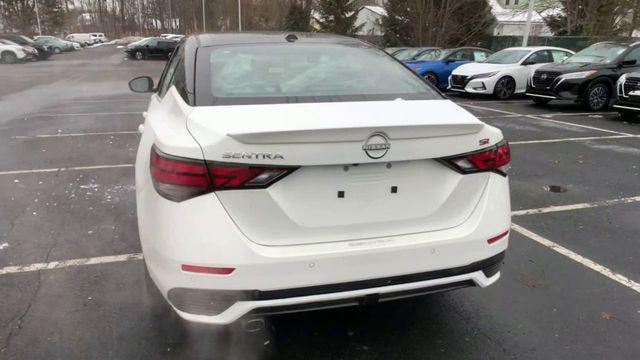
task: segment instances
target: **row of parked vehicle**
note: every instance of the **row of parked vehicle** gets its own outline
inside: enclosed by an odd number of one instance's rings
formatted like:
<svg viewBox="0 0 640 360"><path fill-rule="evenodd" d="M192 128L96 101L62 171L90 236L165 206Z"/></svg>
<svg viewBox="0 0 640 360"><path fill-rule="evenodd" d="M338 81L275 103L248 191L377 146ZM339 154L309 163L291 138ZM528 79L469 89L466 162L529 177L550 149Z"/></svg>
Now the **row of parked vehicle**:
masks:
<svg viewBox="0 0 640 360"><path fill-rule="evenodd" d="M45 60L53 54L58 54L78 50L83 47L108 41L103 33L95 33L91 34L72 34L68 35L66 40L53 36L48 35L36 36L33 38L23 35L17 34L0 34L0 62L9 64L21 61L38 60ZM80 37L80 35L86 35L86 37Z"/></svg>
<svg viewBox="0 0 640 360"><path fill-rule="evenodd" d="M505 100L516 94L527 94L536 104L545 105L554 100L568 100L583 104L588 110L597 111L614 106L625 119L635 119L640 111L640 43L601 42L592 45L576 53L567 49L543 46L531 47L513 47L496 52L486 49L471 47L444 49L431 47L423 48L392 48L384 49L439 89L474 94L492 95L498 99Z"/></svg>

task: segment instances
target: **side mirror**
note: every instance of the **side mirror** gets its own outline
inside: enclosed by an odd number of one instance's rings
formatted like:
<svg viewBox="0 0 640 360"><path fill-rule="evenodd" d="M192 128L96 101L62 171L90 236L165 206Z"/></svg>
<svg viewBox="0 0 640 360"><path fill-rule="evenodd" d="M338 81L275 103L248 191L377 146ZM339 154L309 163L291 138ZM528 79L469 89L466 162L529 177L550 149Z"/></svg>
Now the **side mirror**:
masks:
<svg viewBox="0 0 640 360"><path fill-rule="evenodd" d="M631 66L635 65L637 64L637 60L624 60L619 63L620 67Z"/></svg>
<svg viewBox="0 0 640 360"><path fill-rule="evenodd" d="M525 66L529 65L532 65L536 64L536 61L532 60L526 60L521 64Z"/></svg>
<svg viewBox="0 0 640 360"><path fill-rule="evenodd" d="M141 76L133 79L129 82L129 87L131 91L139 93L147 93L155 91L153 79L148 76Z"/></svg>

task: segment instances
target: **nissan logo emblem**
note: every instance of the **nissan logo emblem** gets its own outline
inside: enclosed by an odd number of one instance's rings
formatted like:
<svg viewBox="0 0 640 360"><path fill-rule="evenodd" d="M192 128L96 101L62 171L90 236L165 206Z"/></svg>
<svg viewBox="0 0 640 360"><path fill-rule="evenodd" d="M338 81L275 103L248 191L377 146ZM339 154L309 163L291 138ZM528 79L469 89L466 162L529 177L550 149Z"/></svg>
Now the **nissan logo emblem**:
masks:
<svg viewBox="0 0 640 360"><path fill-rule="evenodd" d="M375 159L379 159L386 155L391 147L387 137L381 133L375 133L370 135L363 145L362 148L368 157Z"/></svg>
<svg viewBox="0 0 640 360"><path fill-rule="evenodd" d="M543 80L547 79L547 74L542 74L541 77L542 81Z"/></svg>

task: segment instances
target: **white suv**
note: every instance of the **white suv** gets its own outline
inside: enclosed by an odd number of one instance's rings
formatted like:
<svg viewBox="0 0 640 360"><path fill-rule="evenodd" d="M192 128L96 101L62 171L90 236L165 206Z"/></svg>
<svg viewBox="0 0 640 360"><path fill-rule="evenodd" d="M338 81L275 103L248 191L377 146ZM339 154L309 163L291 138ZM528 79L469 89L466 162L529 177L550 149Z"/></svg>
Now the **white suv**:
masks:
<svg viewBox="0 0 640 360"><path fill-rule="evenodd" d="M369 303L471 286L485 287L497 281L511 226L507 166L511 156L501 131L486 124L446 98L405 67L380 50L353 38L315 34L241 34L196 35L181 43L167 65L156 89L150 77L138 77L129 83L134 92L152 92L136 160L136 195L140 239L148 273L164 298L184 320L221 325L263 314Z"/></svg>

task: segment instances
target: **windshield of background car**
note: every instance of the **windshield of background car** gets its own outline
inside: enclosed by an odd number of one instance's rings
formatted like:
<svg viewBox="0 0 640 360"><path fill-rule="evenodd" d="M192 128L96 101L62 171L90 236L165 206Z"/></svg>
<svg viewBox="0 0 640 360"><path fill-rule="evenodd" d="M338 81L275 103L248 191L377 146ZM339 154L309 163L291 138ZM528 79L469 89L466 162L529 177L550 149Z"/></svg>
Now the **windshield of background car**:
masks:
<svg viewBox="0 0 640 360"><path fill-rule="evenodd" d="M24 40L24 41L28 43L33 44L34 42L33 40L25 36L21 35L18 37Z"/></svg>
<svg viewBox="0 0 640 360"><path fill-rule="evenodd" d="M564 63L608 63L613 61L629 47L617 44L594 44L578 52L564 61Z"/></svg>
<svg viewBox="0 0 640 360"><path fill-rule="evenodd" d="M412 72L379 50L366 46L334 44L266 44L264 45L245 45L204 48L210 51L199 51L199 55L196 81L198 105L260 104L269 103L350 101L391 100L401 98L407 100L443 99L441 95Z"/></svg>
<svg viewBox="0 0 640 360"><path fill-rule="evenodd" d="M407 50L402 50L395 54L394 55L395 58L401 61L405 61L414 60L414 58L423 50L419 49L405 49Z"/></svg>
<svg viewBox="0 0 640 360"><path fill-rule="evenodd" d="M436 60L440 55L441 50L435 49L434 50L430 50L426 51L415 58L415 60L419 61L423 61Z"/></svg>
<svg viewBox="0 0 640 360"><path fill-rule="evenodd" d="M520 61L532 51L529 50L503 50L495 53L488 57L484 62L494 64L514 64Z"/></svg>
<svg viewBox="0 0 640 360"><path fill-rule="evenodd" d="M453 51L453 49L444 49L443 51L442 49L437 59L439 60L443 60L449 56Z"/></svg>

